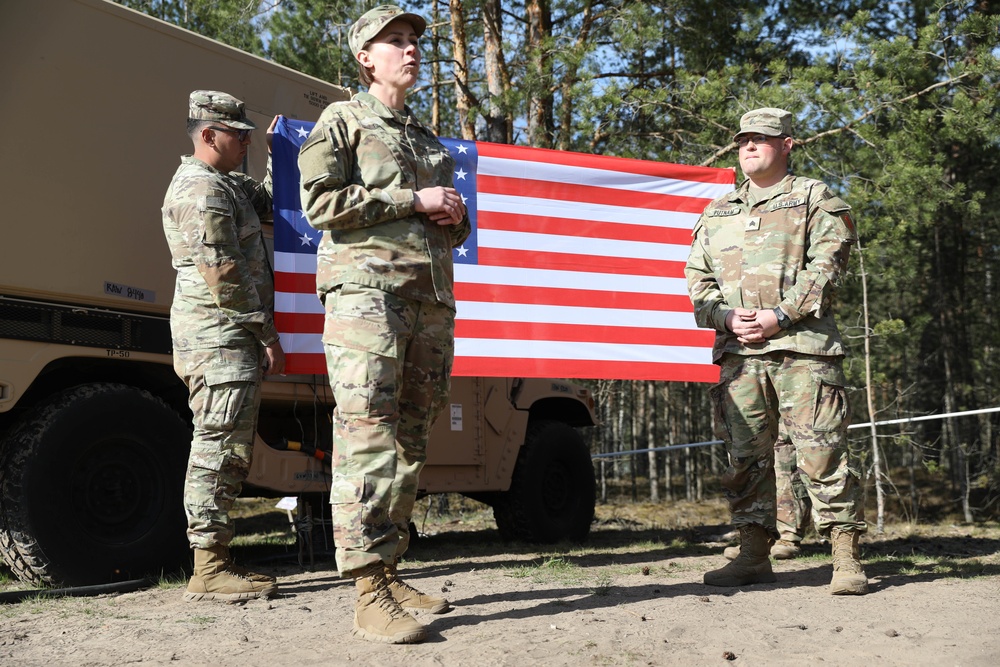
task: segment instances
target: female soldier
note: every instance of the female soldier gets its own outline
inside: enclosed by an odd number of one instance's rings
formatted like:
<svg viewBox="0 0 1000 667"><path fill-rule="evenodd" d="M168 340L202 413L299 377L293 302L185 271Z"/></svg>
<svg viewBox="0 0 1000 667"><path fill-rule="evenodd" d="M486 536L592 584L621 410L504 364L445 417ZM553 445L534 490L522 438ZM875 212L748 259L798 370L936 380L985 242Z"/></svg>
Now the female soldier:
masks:
<svg viewBox="0 0 1000 667"><path fill-rule="evenodd" d="M420 61L418 39L426 27L425 19L385 4L365 13L349 29L349 44L359 63L359 77L370 90L327 108L299 152L302 205L310 225L324 232L317 256L317 289L326 311L323 340L334 399L332 509L338 568L343 576L354 578L359 597L355 608L354 635L385 643L413 643L425 639L425 630L403 607L441 613L451 609L447 600L425 595L397 578L397 562L408 546L410 522L430 429L448 400L454 337L454 310L452 249L467 237L471 228L461 197L453 187L453 159L433 133L419 122L405 104L406 92L416 83Z"/></svg>

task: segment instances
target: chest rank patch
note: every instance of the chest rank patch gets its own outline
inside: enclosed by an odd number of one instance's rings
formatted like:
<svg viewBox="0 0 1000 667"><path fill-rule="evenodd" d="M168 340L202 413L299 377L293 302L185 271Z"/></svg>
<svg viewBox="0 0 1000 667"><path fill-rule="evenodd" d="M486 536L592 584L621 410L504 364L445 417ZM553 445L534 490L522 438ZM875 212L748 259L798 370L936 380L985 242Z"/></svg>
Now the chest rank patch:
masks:
<svg viewBox="0 0 1000 667"><path fill-rule="evenodd" d="M739 207L734 207L730 208L724 208L714 209L709 212L709 217L720 217L731 216L736 215L740 213Z"/></svg>
<svg viewBox="0 0 1000 667"><path fill-rule="evenodd" d="M751 217L746 220L745 227L746 231L758 231L760 228L761 217Z"/></svg>

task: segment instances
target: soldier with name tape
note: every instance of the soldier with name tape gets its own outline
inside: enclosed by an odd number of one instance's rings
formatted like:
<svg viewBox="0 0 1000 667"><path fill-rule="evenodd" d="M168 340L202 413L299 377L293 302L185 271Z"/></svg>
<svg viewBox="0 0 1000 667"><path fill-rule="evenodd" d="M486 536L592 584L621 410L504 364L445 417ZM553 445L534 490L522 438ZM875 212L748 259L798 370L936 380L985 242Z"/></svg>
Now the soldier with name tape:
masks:
<svg viewBox="0 0 1000 667"><path fill-rule="evenodd" d="M196 90L190 94L187 131L194 148L192 155L184 156L166 192L162 210L163 227L177 275L170 318L175 370L188 387L194 430L185 482L184 503L188 524L187 535L194 554L194 569L185 593L186 600L220 600L232 602L271 596L277 589L275 577L252 572L234 563L228 547L234 535L229 513L250 469L263 374L281 374L284 368L284 354L273 320L274 278L266 253L261 223L272 215L270 158L264 183L236 171L245 161L255 124L247 118L243 102L222 91ZM275 123L268 130L268 148Z"/></svg>
<svg viewBox="0 0 1000 667"><path fill-rule="evenodd" d="M718 437L726 442L730 463L721 481L740 539L739 555L725 566L703 575L707 585L731 587L775 581L768 553L777 532L774 446L781 428L792 442L814 511L816 532L831 539L834 571L828 592L837 595L866 594L869 585L859 558L858 538L865 531L859 471L849 452L847 434L851 415L843 366L845 351L833 312L834 299L844 277L850 250L858 238L850 207L821 181L792 175L788 167L793 145L791 112L777 108L759 108L743 114L735 140L745 181L734 191L710 203L697 221L685 271L697 325L717 330L712 358L721 368L720 381L711 391Z"/></svg>

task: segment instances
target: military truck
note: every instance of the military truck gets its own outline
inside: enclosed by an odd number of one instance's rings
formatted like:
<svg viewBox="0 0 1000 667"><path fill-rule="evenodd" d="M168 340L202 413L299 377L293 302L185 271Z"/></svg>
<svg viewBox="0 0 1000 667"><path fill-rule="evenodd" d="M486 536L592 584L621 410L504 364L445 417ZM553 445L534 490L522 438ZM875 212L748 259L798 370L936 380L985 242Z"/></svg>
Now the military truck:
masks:
<svg viewBox="0 0 1000 667"><path fill-rule="evenodd" d="M0 555L17 576L30 583L76 585L110 582L168 570L187 561L181 489L192 429L186 390L173 371L168 315L175 279L159 219L163 194L180 157L192 148L183 128L188 94L193 89L222 89L246 101L249 116L262 128L277 114L314 121L328 103L348 97L348 91L104 0L35 0L6 5L0 28L0 54L6 73L0 108L7 125L0 179L6 192L0 248ZM595 511L593 468L579 428L595 424L592 396L586 389L560 380L454 377L450 408L433 429L421 493L458 492L490 503L503 537L541 540L584 539ZM330 482L329 466L315 453L330 449L331 395L324 376L290 376L265 381L253 464L244 493L275 497L325 496ZM266 162L266 146L259 132L244 169L260 179Z"/></svg>

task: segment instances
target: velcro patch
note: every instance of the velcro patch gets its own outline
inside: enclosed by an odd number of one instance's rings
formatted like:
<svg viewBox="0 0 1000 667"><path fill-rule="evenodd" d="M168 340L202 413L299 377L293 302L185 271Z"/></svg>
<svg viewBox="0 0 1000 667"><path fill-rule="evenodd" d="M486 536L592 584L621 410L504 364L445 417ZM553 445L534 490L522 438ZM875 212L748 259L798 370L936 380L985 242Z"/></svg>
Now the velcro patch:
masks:
<svg viewBox="0 0 1000 667"><path fill-rule="evenodd" d="M736 215L740 213L741 211L739 207L724 209L714 209L708 212L709 217L720 217Z"/></svg>
<svg viewBox="0 0 1000 667"><path fill-rule="evenodd" d="M774 202L767 210L769 212L785 208L790 208L803 205L805 202L805 198L788 198L786 199Z"/></svg>

